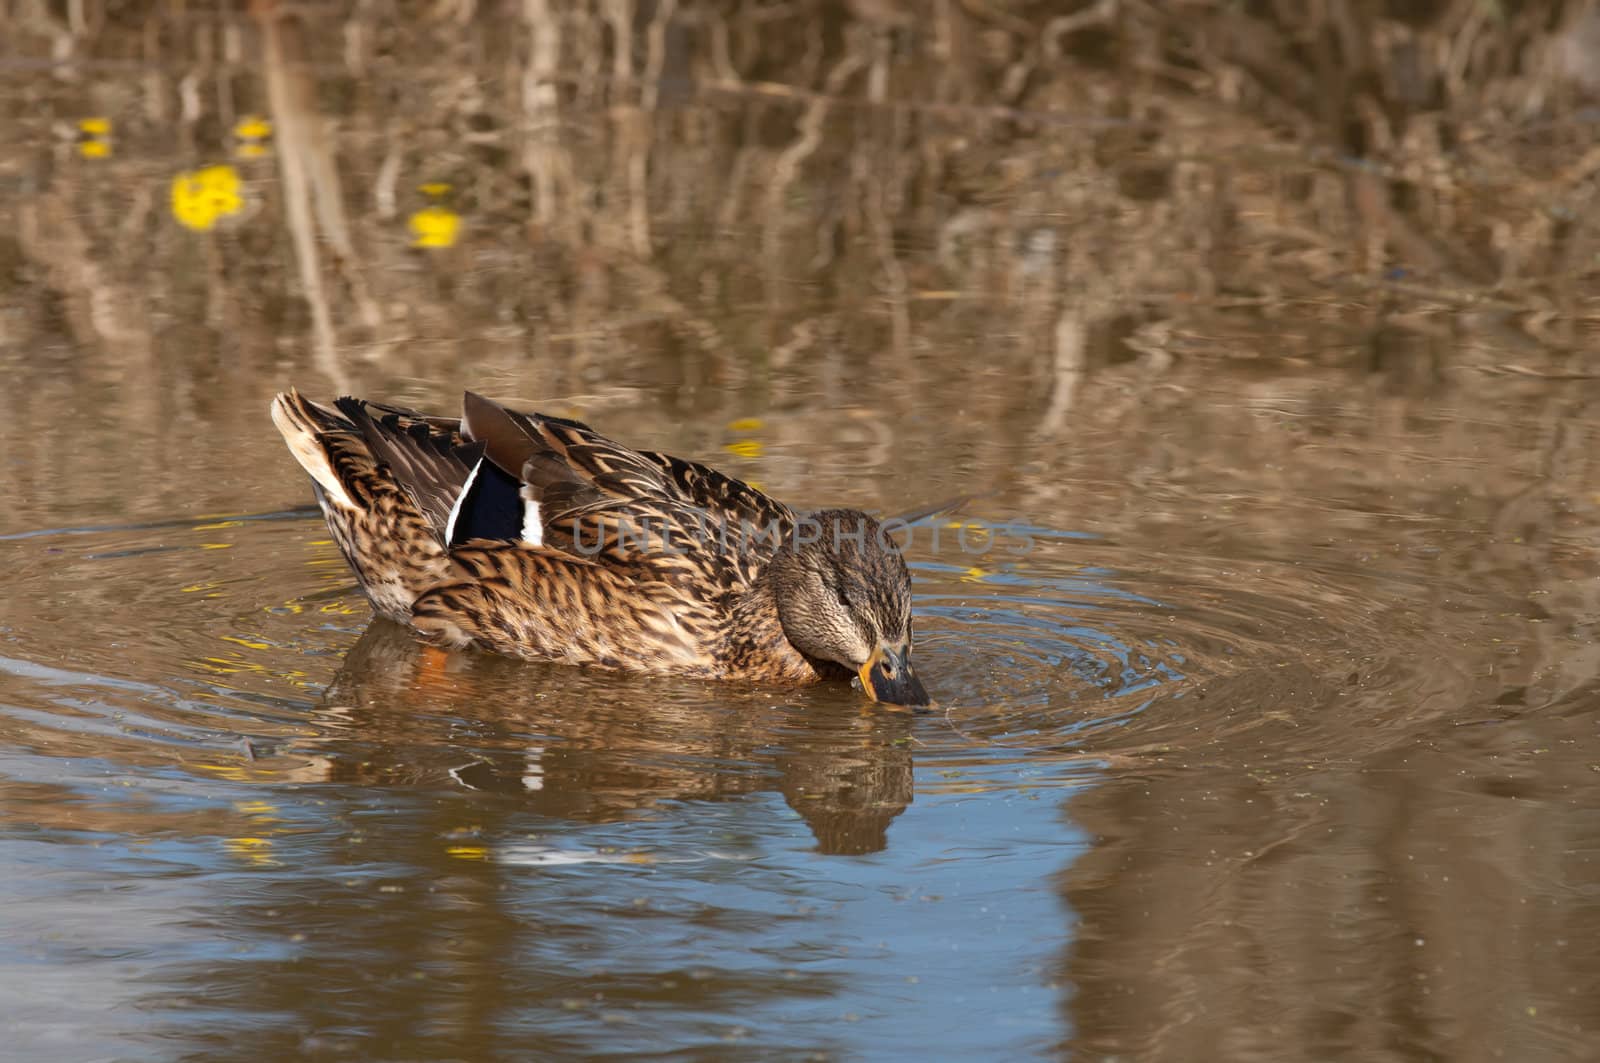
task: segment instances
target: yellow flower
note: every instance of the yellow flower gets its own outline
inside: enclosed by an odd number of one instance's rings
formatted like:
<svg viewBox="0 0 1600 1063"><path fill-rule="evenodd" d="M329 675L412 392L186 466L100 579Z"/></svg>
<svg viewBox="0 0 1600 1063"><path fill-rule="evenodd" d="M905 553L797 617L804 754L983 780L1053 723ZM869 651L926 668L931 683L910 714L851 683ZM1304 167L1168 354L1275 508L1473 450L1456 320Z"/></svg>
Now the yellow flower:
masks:
<svg viewBox="0 0 1600 1063"><path fill-rule="evenodd" d="M417 189L425 195L436 198L446 195L452 191L452 185L448 182L437 181L420 184Z"/></svg>
<svg viewBox="0 0 1600 1063"><path fill-rule="evenodd" d="M79 120L78 127L80 131L91 136L103 137L110 135L112 128L112 124L109 118L94 116L96 117L86 117Z"/></svg>
<svg viewBox="0 0 1600 1063"><path fill-rule="evenodd" d="M763 443L753 440L743 440L725 445L724 450L742 458L752 459L761 457L764 451Z"/></svg>
<svg viewBox="0 0 1600 1063"><path fill-rule="evenodd" d="M249 115L239 121L235 126L233 132L238 137L249 140L259 140L272 136L273 128L269 120L257 115Z"/></svg>
<svg viewBox="0 0 1600 1063"><path fill-rule="evenodd" d="M754 417L748 417L732 421L727 426L728 430L735 432L753 432L764 428L764 420Z"/></svg>
<svg viewBox="0 0 1600 1063"><path fill-rule="evenodd" d="M270 149L264 144L252 142L239 144L235 151L236 158L249 159L265 157L270 153Z"/></svg>
<svg viewBox="0 0 1600 1063"><path fill-rule="evenodd" d="M79 154L84 158L97 159L109 157L112 150L109 141L98 139L87 139L79 142L78 147Z"/></svg>
<svg viewBox="0 0 1600 1063"><path fill-rule="evenodd" d="M171 207L174 217L185 227L198 231L209 231L221 219L234 214L242 209L241 181L236 170L228 164L220 164L193 171L186 171L175 176L171 185Z"/></svg>
<svg viewBox="0 0 1600 1063"><path fill-rule="evenodd" d="M410 230L415 238L411 246L425 248L443 248L452 246L458 237L461 219L459 214L445 207L436 205L419 210L411 215L408 222Z"/></svg>

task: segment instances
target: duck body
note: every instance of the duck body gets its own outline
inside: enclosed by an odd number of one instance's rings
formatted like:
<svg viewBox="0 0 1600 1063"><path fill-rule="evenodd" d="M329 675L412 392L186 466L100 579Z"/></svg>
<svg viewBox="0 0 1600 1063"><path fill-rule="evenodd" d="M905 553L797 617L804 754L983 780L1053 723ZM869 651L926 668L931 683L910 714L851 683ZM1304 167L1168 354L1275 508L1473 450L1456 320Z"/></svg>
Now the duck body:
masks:
<svg viewBox="0 0 1600 1063"><path fill-rule="evenodd" d="M437 417L350 397L325 407L289 390L273 401L273 420L307 474L335 541L379 614L409 626L425 640L447 648L475 648L516 657L657 674L782 683L806 683L858 675L874 699L921 705L928 698L910 668L910 584L903 558L870 516L850 509L803 514L708 466L656 452L630 450L576 421L515 411L468 392L461 418Z"/></svg>

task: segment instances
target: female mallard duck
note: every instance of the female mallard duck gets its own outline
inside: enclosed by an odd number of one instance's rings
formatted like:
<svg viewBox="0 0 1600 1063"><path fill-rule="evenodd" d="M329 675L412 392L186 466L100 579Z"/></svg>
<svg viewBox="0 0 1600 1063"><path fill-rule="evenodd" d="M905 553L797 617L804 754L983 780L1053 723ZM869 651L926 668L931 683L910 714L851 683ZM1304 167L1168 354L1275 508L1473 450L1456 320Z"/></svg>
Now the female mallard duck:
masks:
<svg viewBox="0 0 1600 1063"><path fill-rule="evenodd" d="M328 526L378 613L405 624L439 646L479 648L517 657L665 674L760 681L807 682L858 675L873 700L923 706L929 697L911 667L910 579L903 557L875 520L858 510L826 510L803 516L748 485L702 465L657 452L629 450L576 421L513 411L468 392L460 420L425 415L354 398L340 398L330 410L291 391L274 400L272 416L294 456L309 474Z"/></svg>

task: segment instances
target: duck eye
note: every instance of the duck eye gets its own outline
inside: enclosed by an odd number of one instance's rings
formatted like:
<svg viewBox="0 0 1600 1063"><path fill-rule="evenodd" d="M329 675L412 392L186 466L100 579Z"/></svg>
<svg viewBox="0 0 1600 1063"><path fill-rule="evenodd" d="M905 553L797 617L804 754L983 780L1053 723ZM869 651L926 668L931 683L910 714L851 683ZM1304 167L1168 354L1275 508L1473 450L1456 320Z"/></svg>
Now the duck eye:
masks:
<svg viewBox="0 0 1600 1063"><path fill-rule="evenodd" d="M852 609L853 605L848 592L842 584L835 587L835 590L839 603L847 609Z"/></svg>

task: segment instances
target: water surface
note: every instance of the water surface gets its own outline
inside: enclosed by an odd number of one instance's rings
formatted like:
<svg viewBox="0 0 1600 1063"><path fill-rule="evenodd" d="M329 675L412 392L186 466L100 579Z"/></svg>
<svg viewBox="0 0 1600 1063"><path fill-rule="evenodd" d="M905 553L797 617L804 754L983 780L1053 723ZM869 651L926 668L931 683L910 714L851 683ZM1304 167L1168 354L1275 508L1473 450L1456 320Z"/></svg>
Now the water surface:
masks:
<svg viewBox="0 0 1600 1063"><path fill-rule="evenodd" d="M1591 1059L1600 1040L1599 430L1581 280L1548 267L1588 237L1553 235L1518 213L1528 181L1444 151L1445 178L1365 200L1378 165L1309 126L1296 134L1105 62L1106 41L1056 26L1042 37L948 4L961 35L923 37L882 4L820 15L812 60L778 48L748 11L720 39L711 13L505 25L465 4L400 27L368 15L18 25L0 135L0 573L0 1028L18 1059ZM589 422L617 438L712 462L798 505L848 504L887 514L973 494L911 535L918 669L939 704L926 716L884 710L844 686L794 690L637 678L458 654L435 668L403 629L372 619L265 412L288 384L454 410L462 386ZM1587 134L1559 99L1513 157L1532 170ZM173 178L226 164L237 176L199 205L174 192ZM1486 123L1461 97L1413 122ZM1575 185L1545 184L1550 211L1582 203ZM637 47L584 55L631 26ZM979 42L930 67L940 39ZM1004 62L1034 62L1016 91Z"/></svg>

